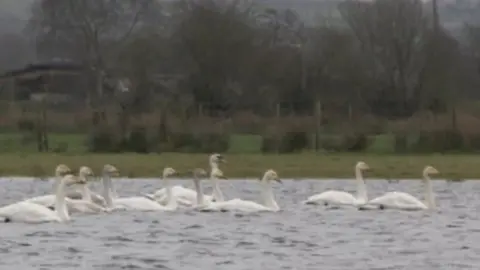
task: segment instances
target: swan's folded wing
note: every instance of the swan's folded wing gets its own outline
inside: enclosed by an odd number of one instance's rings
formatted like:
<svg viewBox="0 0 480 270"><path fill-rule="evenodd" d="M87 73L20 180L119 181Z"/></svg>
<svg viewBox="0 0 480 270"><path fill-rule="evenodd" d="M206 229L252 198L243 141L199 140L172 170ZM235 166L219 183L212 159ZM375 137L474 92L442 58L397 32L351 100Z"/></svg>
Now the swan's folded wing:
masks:
<svg viewBox="0 0 480 270"><path fill-rule="evenodd" d="M55 195L51 195L53 194L49 195L46 195L35 197L25 200L26 202L33 203L41 205L46 206L46 207L54 205L55 201Z"/></svg>
<svg viewBox="0 0 480 270"><path fill-rule="evenodd" d="M41 205L36 204L27 202L21 202L13 204L0 208L0 216L7 218L14 222L35 223L39 223L53 221L59 221L59 217L54 212L47 208Z"/></svg>
<svg viewBox="0 0 480 270"><path fill-rule="evenodd" d="M271 211L273 210L265 206L252 201L243 200L239 199L233 199L231 200L222 202L214 203L216 207L222 210L232 211L251 212L267 211Z"/></svg>
<svg viewBox="0 0 480 270"><path fill-rule="evenodd" d="M156 202L150 200L144 197L129 197L127 198L118 198L114 199L114 206L117 207L124 207L131 210L150 211L155 211L170 210Z"/></svg>
<svg viewBox="0 0 480 270"><path fill-rule="evenodd" d="M368 202L368 204L373 205L381 205L392 208L396 208L408 210L421 209L425 208L425 205L419 200L411 195L407 193L401 192L388 192L383 195Z"/></svg>
<svg viewBox="0 0 480 270"><path fill-rule="evenodd" d="M351 194L346 192L341 191L329 190L331 191L326 191L322 193L310 196L304 203L309 204L314 204L323 202L327 202L333 204L338 204L353 205L357 203L357 199Z"/></svg>

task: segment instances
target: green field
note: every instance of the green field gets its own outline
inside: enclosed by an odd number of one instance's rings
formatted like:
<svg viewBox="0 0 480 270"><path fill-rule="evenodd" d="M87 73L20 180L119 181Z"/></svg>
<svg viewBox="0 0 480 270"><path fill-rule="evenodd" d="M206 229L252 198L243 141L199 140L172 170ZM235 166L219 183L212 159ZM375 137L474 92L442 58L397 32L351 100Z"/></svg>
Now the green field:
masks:
<svg viewBox="0 0 480 270"><path fill-rule="evenodd" d="M354 173L353 167L357 161L361 160L367 162L373 170L366 177L386 179L394 178L420 178L422 169L426 165L433 165L442 173L438 177L444 179L454 179L477 178L480 174L480 168L477 157L472 155L391 155L317 154L305 153L303 154L275 155L247 154L226 154L228 162L222 168L227 177L233 178L260 177L265 170L272 168L276 170L281 177L298 179L305 178L352 178ZM197 167L208 168L208 154L186 154L170 153L142 155L137 154L22 154L6 153L0 155L0 175L39 176L52 175L56 165L60 163L66 164L74 170L83 165L91 166L97 173L104 164L109 163L118 167L123 176L134 177L159 177L163 168L168 166L184 172Z"/></svg>
<svg viewBox="0 0 480 270"><path fill-rule="evenodd" d="M49 138L50 150L61 149L63 150L60 152L75 153L86 153L86 135L82 134L68 134L50 133ZM231 135L228 153L235 154L261 154L262 139L262 135ZM0 133L0 153L33 153L37 151L35 142L33 141L22 143L22 136L17 133ZM366 153L393 153L393 137L389 135L377 135L371 137L372 141L371 145L366 149Z"/></svg>
<svg viewBox="0 0 480 270"><path fill-rule="evenodd" d="M271 154L265 155L260 153L261 147L261 137L254 135L232 135L229 150L225 154L229 162L223 166L224 173L232 178L259 177L267 169L273 168L282 176L286 178L325 178L330 177L349 178L353 177L353 167L358 160L366 161L374 170L368 173L368 177L381 178L420 178L422 168L426 165L433 165L442 173L438 178L447 179L455 179L476 178L480 177L480 168L477 164L477 157L473 155L398 155L390 154L393 150L393 137L386 135L375 136L371 145L364 153L354 154L342 154L303 152L305 153L279 155ZM36 153L35 142L22 142L18 134L2 133L0 137L0 175L37 176L43 176L52 175L55 167L58 163L64 163L74 168L84 165L90 166L98 172L103 164L110 163L116 165L121 171L124 176L135 177L158 177L165 166L169 166L181 171L186 171L196 167L208 167L208 154L191 154L169 153L143 155L130 153L114 154L94 154L86 153L85 135L71 134L50 134L50 149L63 148L57 153Z"/></svg>

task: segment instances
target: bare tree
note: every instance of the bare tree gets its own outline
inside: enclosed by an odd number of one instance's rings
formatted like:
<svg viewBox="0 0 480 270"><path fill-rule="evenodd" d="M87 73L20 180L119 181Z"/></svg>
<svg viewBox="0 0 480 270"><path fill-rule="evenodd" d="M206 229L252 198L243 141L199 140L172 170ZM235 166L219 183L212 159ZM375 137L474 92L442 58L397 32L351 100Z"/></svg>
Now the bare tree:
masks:
<svg viewBox="0 0 480 270"><path fill-rule="evenodd" d="M109 60L116 57L120 49L125 43L133 32L152 18L152 12L157 6L157 2L153 0L142 0L134 1L114 0L110 1L104 0L42 0L35 3L32 8L32 15L29 25L29 29L34 35L37 46L37 54L48 59L56 57L66 58L80 62L92 70L97 78L96 91L98 98L102 98L103 94L102 80L109 65Z"/></svg>
<svg viewBox="0 0 480 270"><path fill-rule="evenodd" d="M377 0L372 3L345 1L340 6L341 14L348 24L360 45L363 56L365 67L368 71L371 79L377 82L377 97L372 108L379 115L396 118L401 117L409 117L419 108L422 77L422 72L425 66L427 46L430 38L428 22L428 18L423 9L423 3L419 0L406 0L402 1L390 0Z"/></svg>
<svg viewBox="0 0 480 270"><path fill-rule="evenodd" d="M223 2L219 1L184 1L184 5L180 7L181 11L179 13L181 17L179 26L175 34L180 41L182 53L189 58L184 58L186 71L189 77L191 93L196 101L210 105L213 111L223 111L230 107L236 95L242 95L242 89L227 87L235 84L241 80L243 64L250 58L254 42L255 33L249 23L251 9L238 1Z"/></svg>

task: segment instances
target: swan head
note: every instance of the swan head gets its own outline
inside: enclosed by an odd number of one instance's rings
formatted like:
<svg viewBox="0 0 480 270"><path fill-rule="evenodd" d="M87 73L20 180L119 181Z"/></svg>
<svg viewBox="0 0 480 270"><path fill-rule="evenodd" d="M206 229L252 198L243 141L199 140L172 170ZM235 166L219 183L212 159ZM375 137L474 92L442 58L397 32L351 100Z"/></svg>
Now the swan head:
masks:
<svg viewBox="0 0 480 270"><path fill-rule="evenodd" d="M215 153L211 155L210 154L209 162L210 160L210 164L216 164L225 163L227 162L224 156L220 154L216 153Z"/></svg>
<svg viewBox="0 0 480 270"><path fill-rule="evenodd" d="M200 179L207 176L208 174L204 169L200 168L197 168L190 172L191 173L192 173L194 177L193 180L195 183L199 183L201 181Z"/></svg>
<svg viewBox="0 0 480 270"><path fill-rule="evenodd" d="M90 167L84 166L82 166L79 170L79 176L88 177L93 177L94 175L93 171Z"/></svg>
<svg viewBox="0 0 480 270"><path fill-rule="evenodd" d="M55 176L61 177L72 173L71 169L66 165L64 164L60 164L56 167L55 172Z"/></svg>
<svg viewBox="0 0 480 270"><path fill-rule="evenodd" d="M362 161L359 161L356 165L356 167L355 165L356 170L363 171L367 171L371 169L369 166L369 165Z"/></svg>
<svg viewBox="0 0 480 270"><path fill-rule="evenodd" d="M282 183L281 179L279 178L277 172L272 169L270 169L266 171L263 177L262 181L275 181L279 183Z"/></svg>
<svg viewBox="0 0 480 270"><path fill-rule="evenodd" d="M423 171L423 175L426 176L434 174L438 174L440 172L437 169L432 166L426 166Z"/></svg>
<svg viewBox="0 0 480 270"><path fill-rule="evenodd" d="M114 166L109 164L105 164L107 165L104 165L102 172L107 175L112 176L119 176L119 172L117 168Z"/></svg>
<svg viewBox="0 0 480 270"><path fill-rule="evenodd" d="M217 168L216 168L212 170L211 174L211 178L216 179L222 179L226 180L228 178L226 178L221 170Z"/></svg>
<svg viewBox="0 0 480 270"><path fill-rule="evenodd" d="M173 168L167 167L165 169L164 167L163 173L163 177L167 177L175 175L177 175L177 173Z"/></svg>
<svg viewBox="0 0 480 270"><path fill-rule="evenodd" d="M72 174L67 174L62 178L62 182L67 186L76 185L83 185L87 183L85 179L84 178L78 177Z"/></svg>
<svg viewBox="0 0 480 270"><path fill-rule="evenodd" d="M199 178L202 177L206 177L208 175L206 171L204 169L200 168L197 168L192 171L193 175Z"/></svg>

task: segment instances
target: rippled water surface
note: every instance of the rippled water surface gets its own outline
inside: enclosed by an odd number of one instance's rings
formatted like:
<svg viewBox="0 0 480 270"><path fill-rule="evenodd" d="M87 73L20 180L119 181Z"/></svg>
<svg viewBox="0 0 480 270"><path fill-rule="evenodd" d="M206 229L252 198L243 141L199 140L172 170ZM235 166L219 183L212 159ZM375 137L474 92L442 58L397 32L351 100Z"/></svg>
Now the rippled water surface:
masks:
<svg viewBox="0 0 480 270"><path fill-rule="evenodd" d="M0 230L0 269L224 269L245 270L314 269L378 269L476 269L480 269L480 222L478 218L480 182L472 181L450 183L443 181L434 181L438 209L432 212L360 211L353 209L333 209L304 205L299 202L313 194L331 188L354 192L353 180L314 180L286 181L282 185L274 185L276 198L283 211L276 213L247 214L223 213L197 213L184 208L174 213L152 212L117 212L99 215L73 215L73 222L66 224L49 224L33 225L14 223L5 223ZM48 193L52 185L48 182L5 178L0 180L0 200L3 205L25 198ZM367 182L370 197L374 197L386 191L399 190L406 191L416 196L422 196L421 182L405 180L390 184L383 180ZM227 198L259 199L257 181L236 180L221 184ZM159 180L121 179L114 182L121 197L150 191L162 186ZM176 184L191 186L190 182L178 180Z"/></svg>

